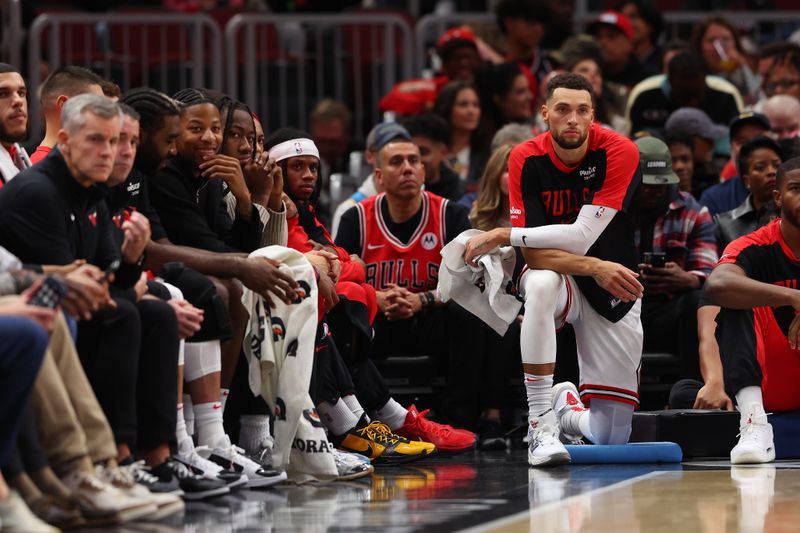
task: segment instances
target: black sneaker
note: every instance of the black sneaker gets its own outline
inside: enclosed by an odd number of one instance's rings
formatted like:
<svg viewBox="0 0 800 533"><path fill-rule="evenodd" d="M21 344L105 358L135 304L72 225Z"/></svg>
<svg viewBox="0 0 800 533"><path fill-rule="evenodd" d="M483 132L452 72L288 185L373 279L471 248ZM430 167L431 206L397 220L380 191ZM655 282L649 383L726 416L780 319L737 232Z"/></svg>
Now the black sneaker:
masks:
<svg viewBox="0 0 800 533"><path fill-rule="evenodd" d="M168 482L172 480L177 480L180 488L183 492L183 497L188 500L196 500L209 498L226 494L231 491L225 481L205 478L194 474L181 462L168 458L165 462L151 469L149 473L158 478L163 482Z"/></svg>
<svg viewBox="0 0 800 533"><path fill-rule="evenodd" d="M145 486L150 492L157 493L168 493L183 497L184 493L181 487L179 481L175 476L163 477L163 478L153 474L151 468L146 466L144 462L140 460L129 464L123 467L127 468L130 473L138 484Z"/></svg>
<svg viewBox="0 0 800 533"><path fill-rule="evenodd" d="M478 429L479 437L479 442L478 446L481 451L504 451L509 449L510 445L510 440L505 433L501 424L495 421L486 419L480 419Z"/></svg>

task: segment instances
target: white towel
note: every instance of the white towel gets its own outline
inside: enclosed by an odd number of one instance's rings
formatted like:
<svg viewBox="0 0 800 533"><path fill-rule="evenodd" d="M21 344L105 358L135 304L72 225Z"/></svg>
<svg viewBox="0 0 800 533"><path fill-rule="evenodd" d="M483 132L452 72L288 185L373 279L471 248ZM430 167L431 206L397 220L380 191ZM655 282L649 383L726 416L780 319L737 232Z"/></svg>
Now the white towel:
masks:
<svg viewBox="0 0 800 533"><path fill-rule="evenodd" d="M438 293L442 301L453 300L476 316L480 318L499 334L504 335L510 325L518 316L522 303L514 295L509 293L516 259L514 249L509 246L499 248L478 257L476 267L468 266L464 260L464 253L467 241L473 236L483 233L479 230L471 229L461 233L440 251L443 259L439 270Z"/></svg>
<svg viewBox="0 0 800 533"><path fill-rule="evenodd" d="M254 394L261 395L275 414L273 460L274 466L286 469L290 479L300 483L316 480L330 480L337 477L337 470L329 441L308 392L312 372L317 324L317 289L314 271L310 264L300 252L282 246L270 246L252 252L249 257L264 257L281 261L281 270L288 273L300 284L305 296L300 302L288 305L274 297L275 308L271 309L261 296L248 289L244 291L242 302L250 314L243 345L249 365L249 385Z"/></svg>
<svg viewBox="0 0 800 533"><path fill-rule="evenodd" d="M17 160L15 161L4 146L0 143L0 175L5 182L9 182L14 177L22 170L31 166L30 161L26 152L20 145L15 143L14 146L17 152Z"/></svg>

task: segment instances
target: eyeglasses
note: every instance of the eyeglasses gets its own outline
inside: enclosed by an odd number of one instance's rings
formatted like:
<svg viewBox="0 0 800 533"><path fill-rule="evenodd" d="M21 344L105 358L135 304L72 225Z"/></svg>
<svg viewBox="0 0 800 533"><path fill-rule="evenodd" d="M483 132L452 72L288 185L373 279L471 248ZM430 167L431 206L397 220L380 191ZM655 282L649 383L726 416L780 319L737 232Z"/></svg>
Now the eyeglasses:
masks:
<svg viewBox="0 0 800 533"><path fill-rule="evenodd" d="M777 80L773 82L767 83L764 84L764 91L767 93L774 93L777 89L787 90L792 88L800 84L800 79L788 80Z"/></svg>

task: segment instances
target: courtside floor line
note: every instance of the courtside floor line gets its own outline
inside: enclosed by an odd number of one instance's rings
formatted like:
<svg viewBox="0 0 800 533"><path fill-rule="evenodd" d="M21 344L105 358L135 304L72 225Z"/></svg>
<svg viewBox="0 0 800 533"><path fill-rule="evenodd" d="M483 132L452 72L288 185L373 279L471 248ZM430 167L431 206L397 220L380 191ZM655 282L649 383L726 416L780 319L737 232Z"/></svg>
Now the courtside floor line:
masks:
<svg viewBox="0 0 800 533"><path fill-rule="evenodd" d="M535 508L522 511L506 517L493 520L486 523L461 530L461 533L480 533L488 531L500 531L507 527L520 522L524 520L529 521L531 517L567 506L574 501L588 496L590 497L622 488L639 482L666 474L675 474L675 471L668 471L658 470L618 482L608 486L592 490L571 496L562 500L551 502Z"/></svg>

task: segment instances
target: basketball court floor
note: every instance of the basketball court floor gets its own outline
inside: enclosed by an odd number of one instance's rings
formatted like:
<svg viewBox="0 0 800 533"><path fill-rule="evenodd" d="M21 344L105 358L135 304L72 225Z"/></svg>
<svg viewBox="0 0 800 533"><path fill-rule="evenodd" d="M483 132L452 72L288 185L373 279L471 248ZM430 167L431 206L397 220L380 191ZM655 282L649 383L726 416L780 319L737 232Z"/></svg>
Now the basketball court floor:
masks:
<svg viewBox="0 0 800 533"><path fill-rule="evenodd" d="M214 500L188 503L185 515L160 523L139 523L104 531L133 532L346 532L364 531L380 533L469 531L474 532L654 532L703 533L800 531L800 462L777 462L770 465L732 468L726 461L697 461L668 465L574 465L549 469L528 469L524 448L507 452L485 452L433 458L407 467L378 467L374 475L359 481L300 486L286 486L260 491L240 491Z"/></svg>

